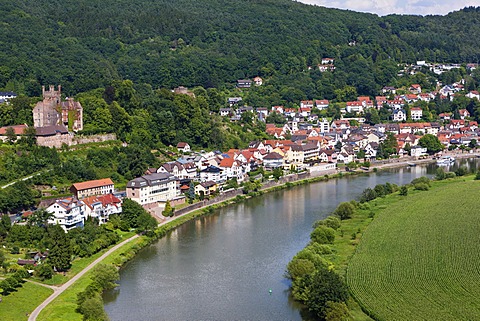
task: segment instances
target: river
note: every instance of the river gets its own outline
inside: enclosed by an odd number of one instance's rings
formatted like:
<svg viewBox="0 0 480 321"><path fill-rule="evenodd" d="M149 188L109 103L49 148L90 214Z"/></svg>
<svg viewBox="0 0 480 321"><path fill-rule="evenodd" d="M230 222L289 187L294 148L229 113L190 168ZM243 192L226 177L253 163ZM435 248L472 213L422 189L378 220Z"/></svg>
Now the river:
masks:
<svg viewBox="0 0 480 321"><path fill-rule="evenodd" d="M285 189L217 210L213 214L188 222L154 244L145 248L121 270L118 288L104 294L105 309L111 320L302 320L298 305L289 298L289 281L284 276L286 266L290 259L308 243L313 223L317 220L324 218L341 202L357 198L365 188L388 182L403 185L417 177L434 175L437 165L431 165L392 169L366 175L348 177ZM479 164L478 159L458 160L451 169L455 169L460 163L476 168Z"/></svg>

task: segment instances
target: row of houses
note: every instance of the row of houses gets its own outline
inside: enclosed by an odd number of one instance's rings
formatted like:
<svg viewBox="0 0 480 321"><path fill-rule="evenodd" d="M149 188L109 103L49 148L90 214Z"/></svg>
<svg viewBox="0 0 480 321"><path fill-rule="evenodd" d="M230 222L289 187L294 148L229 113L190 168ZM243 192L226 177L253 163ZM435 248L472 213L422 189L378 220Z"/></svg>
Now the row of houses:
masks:
<svg viewBox="0 0 480 321"><path fill-rule="evenodd" d="M98 219L100 225L107 222L110 215L122 213L122 201L120 196L114 192L114 183L110 178L74 183L69 189L73 196L55 199L43 200L38 206L47 210L52 216L47 223L60 225L66 232L74 228L83 227L86 219L91 218Z"/></svg>

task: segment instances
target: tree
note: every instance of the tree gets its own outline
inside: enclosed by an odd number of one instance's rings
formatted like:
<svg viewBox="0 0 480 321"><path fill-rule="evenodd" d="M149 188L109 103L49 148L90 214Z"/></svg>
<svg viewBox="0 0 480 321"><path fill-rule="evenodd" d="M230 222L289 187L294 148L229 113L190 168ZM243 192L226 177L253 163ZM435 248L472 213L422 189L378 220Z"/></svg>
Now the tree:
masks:
<svg viewBox="0 0 480 321"><path fill-rule="evenodd" d="M397 140L393 134L393 133L388 132L387 135L386 139L382 142L380 143L377 155L378 158L389 158L391 154L396 154L397 152L398 143Z"/></svg>
<svg viewBox="0 0 480 321"><path fill-rule="evenodd" d="M54 225L49 227L48 232L49 238L52 246L51 246L48 257L48 262L53 266L56 271L66 271L71 267L72 249L70 241L68 240L64 231L59 225Z"/></svg>
<svg viewBox="0 0 480 321"><path fill-rule="evenodd" d="M337 216L342 220L348 219L351 218L355 210L354 206L349 202L343 202L339 204L333 213L333 214Z"/></svg>
<svg viewBox="0 0 480 321"><path fill-rule="evenodd" d="M437 180L444 180L446 178L446 174L444 169L440 167L438 169L437 167L435 178Z"/></svg>
<svg viewBox="0 0 480 321"><path fill-rule="evenodd" d="M115 288L118 285L115 283L119 278L119 274L118 270L114 265L110 264L104 264L102 263L95 267L91 278L96 287L97 285L101 291Z"/></svg>
<svg viewBox="0 0 480 321"><path fill-rule="evenodd" d="M173 216L174 210L171 205L169 201L170 200L167 200L164 210L162 211L162 215L166 217L168 217Z"/></svg>
<svg viewBox="0 0 480 321"><path fill-rule="evenodd" d="M191 181L189 185L189 188L186 194L187 198L189 203L192 203L195 198L195 187L193 181Z"/></svg>
<svg viewBox="0 0 480 321"><path fill-rule="evenodd" d="M29 224L37 226L46 228L48 224L48 220L54 218L54 214L50 212L49 212L44 208L40 208L28 217L28 222Z"/></svg>
<svg viewBox="0 0 480 321"><path fill-rule="evenodd" d="M109 320L103 307L103 301L100 293L97 292L92 294L94 295L88 297L79 305L78 310L83 316L83 321L92 320L98 321Z"/></svg>
<svg viewBox="0 0 480 321"><path fill-rule="evenodd" d="M310 235L311 240L316 243L323 244L333 244L333 243L335 239L335 230L329 227L322 225L320 225L314 229Z"/></svg>
<svg viewBox="0 0 480 321"><path fill-rule="evenodd" d="M129 228L133 228L137 227L137 220L138 216L144 212L145 210L141 205L131 199L125 198L122 205L122 212L120 216L121 216L122 220L128 224Z"/></svg>
<svg viewBox="0 0 480 321"><path fill-rule="evenodd" d="M327 301L326 306L325 320L328 321L346 321L350 320L351 317L348 308L344 302L339 302Z"/></svg>
<svg viewBox="0 0 480 321"><path fill-rule="evenodd" d="M5 132L5 134L9 143L13 144L17 139L17 136L13 127L8 127Z"/></svg>
<svg viewBox="0 0 480 321"><path fill-rule="evenodd" d="M155 229L158 225L158 224L155 218L151 216L147 211L144 212L138 216L137 221L137 231L140 232L147 232L149 236Z"/></svg>
<svg viewBox="0 0 480 321"><path fill-rule="evenodd" d="M443 145L440 141L437 136L431 134L427 134L422 137L421 137L419 141L419 145L425 148L427 148L427 152L430 154L433 154L438 152L444 149Z"/></svg>
<svg viewBox="0 0 480 321"><path fill-rule="evenodd" d="M471 141L470 141L468 146L472 149L476 149L477 145L477 140L475 139L471 139Z"/></svg>
<svg viewBox="0 0 480 321"><path fill-rule="evenodd" d="M37 269L36 270L36 274L41 280L51 279L53 275L53 269L51 265L47 263L42 263L44 264L39 265Z"/></svg>
<svg viewBox="0 0 480 321"><path fill-rule="evenodd" d="M309 297L306 303L308 309L322 319L326 317L327 308L328 308L327 302L345 302L348 298L348 291L347 287L338 274L327 269L320 269L315 273L311 279L311 283Z"/></svg>

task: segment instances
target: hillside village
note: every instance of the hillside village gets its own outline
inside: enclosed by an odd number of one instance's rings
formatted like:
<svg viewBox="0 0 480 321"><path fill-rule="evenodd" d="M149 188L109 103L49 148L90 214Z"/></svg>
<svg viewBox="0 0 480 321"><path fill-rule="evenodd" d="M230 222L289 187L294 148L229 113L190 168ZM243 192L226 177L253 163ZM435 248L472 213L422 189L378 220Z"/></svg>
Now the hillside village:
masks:
<svg viewBox="0 0 480 321"><path fill-rule="evenodd" d="M69 188L73 195L65 198L43 200L39 205L55 215L49 222L58 224L67 232L73 228L83 226L88 217L97 218L100 224L107 222L110 215L122 212L122 197L127 197L141 205L159 219L163 219L161 213L167 202L173 207L189 202L211 198L248 182L267 180L275 173L275 178L291 173L303 172L318 175L337 171L339 165L348 169L363 164L367 167L378 159L399 158L417 159L428 155L426 146L420 146L420 138L427 134L437 137L445 149L467 149L476 148L480 131L477 123L467 109L461 109L453 113L442 113L435 115L435 121L427 121L433 117L424 103L434 101L452 101L455 97L464 96L469 99L480 100L479 91L466 92L463 80L447 85L438 84L438 90L427 92L418 84L412 84L405 88L383 87L378 97L358 96L356 100L341 103L339 119L325 117L325 111L332 107L332 103L327 99L304 100L298 101L297 107L273 106L269 108L244 106L242 97L229 97L226 102L228 107L220 108L219 114L226 121L242 123L245 118L265 123L265 134L272 139L251 141L247 148L224 151L195 152L187 142L179 142L172 150L172 155L176 155L176 160L164 163L158 167L145 169L144 175L130 180L126 185L126 191L117 191L111 178L75 183ZM47 90L42 87L43 99L32 110L37 145L57 148L73 145L75 133L83 129L83 106L71 98L61 101L61 86L50 86ZM0 139L11 142L28 133L28 125L20 125L0 127ZM403 72L413 74L421 68L429 68L438 74L460 66L444 65L440 66L419 62L415 65L407 66ZM237 89L246 90L252 86L264 86L264 80L258 76L252 80L244 79L237 81ZM388 116L389 121L371 124L365 116L373 110ZM334 59L324 58L318 67L321 72L334 72ZM194 93L183 86L173 89L174 94L195 97ZM12 92L0 93L0 98L5 104L17 95ZM281 122L276 124L266 122L273 117ZM468 68L473 71L477 66L471 63ZM32 214L27 211L24 216ZM340 106L336 101L335 108Z"/></svg>

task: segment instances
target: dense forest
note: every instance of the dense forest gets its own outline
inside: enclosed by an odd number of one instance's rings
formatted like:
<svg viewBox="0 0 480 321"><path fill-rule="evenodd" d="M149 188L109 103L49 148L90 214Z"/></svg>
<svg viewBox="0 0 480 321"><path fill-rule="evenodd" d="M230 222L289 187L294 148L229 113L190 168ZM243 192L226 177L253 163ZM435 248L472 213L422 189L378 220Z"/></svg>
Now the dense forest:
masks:
<svg viewBox="0 0 480 321"><path fill-rule="evenodd" d="M318 64L323 56L335 58L336 72L332 86L336 88L355 87L359 94L376 94L380 87L394 82L398 70L397 63L410 63L420 60L436 62L477 62L480 58L480 39L474 36L480 33L480 8L468 8L442 16L403 16L393 15L382 17L370 14L312 6L286 0L197 1L187 0L114 0L57 1L2 0L0 8L0 45L0 87L30 96L39 96L43 84L62 84L66 94L71 95L109 85L112 81L129 79L136 83L147 83L156 88L172 88L179 85L221 89L241 78L259 75L285 84L292 81L292 90L306 89L307 96L326 94L313 88L302 88L292 80L309 67Z"/></svg>

